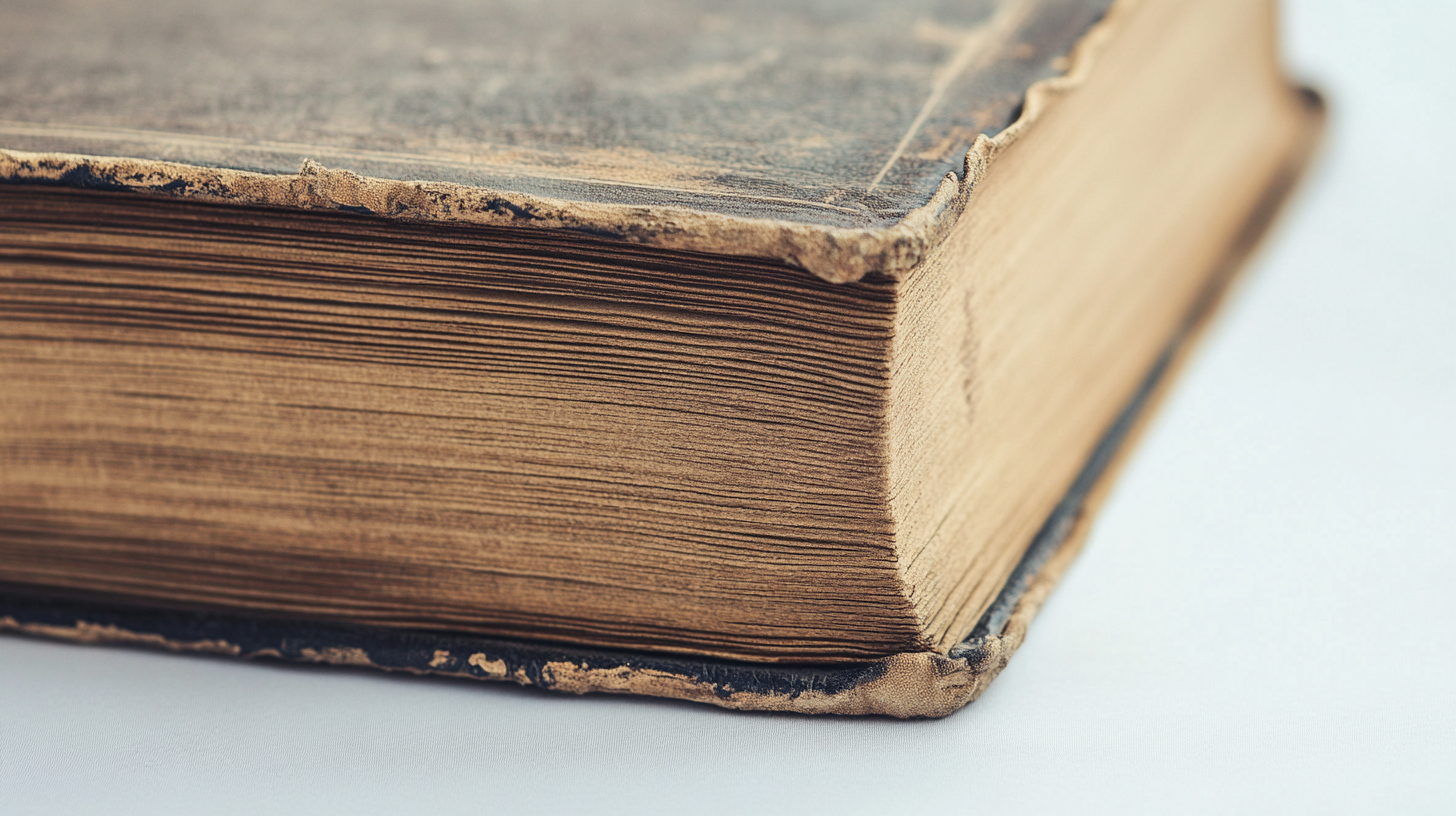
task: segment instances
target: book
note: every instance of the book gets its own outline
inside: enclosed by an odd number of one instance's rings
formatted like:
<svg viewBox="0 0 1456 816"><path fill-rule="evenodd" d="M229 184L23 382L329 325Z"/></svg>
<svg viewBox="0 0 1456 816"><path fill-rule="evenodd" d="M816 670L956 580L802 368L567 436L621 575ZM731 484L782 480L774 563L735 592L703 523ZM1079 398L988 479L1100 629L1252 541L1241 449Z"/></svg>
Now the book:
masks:
<svg viewBox="0 0 1456 816"><path fill-rule="evenodd" d="M0 629L37 635L506 680L569 692L609 691L684 698L737 709L943 717L976 697L1003 667L1078 547L1111 472L1306 162L1323 120L1319 98L1283 78L1270 0L986 0L982 2L661 4L569 1L487 8L452 2L198 4L84 0L0 10L0 452Z"/></svg>

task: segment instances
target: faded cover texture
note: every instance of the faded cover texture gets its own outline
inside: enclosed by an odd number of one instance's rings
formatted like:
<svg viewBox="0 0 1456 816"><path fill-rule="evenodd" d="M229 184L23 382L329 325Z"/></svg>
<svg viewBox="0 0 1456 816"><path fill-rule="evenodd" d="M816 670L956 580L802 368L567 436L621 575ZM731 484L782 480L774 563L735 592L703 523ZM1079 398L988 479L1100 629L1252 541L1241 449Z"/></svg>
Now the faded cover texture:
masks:
<svg viewBox="0 0 1456 816"><path fill-rule="evenodd" d="M0 7L0 149L0 177L254 203L360 210L394 217L578 230L648 244L778 258L833 280L909 270L955 218L970 150L980 136L999 134L1019 116L1029 85L1062 74L1073 46L1103 14L1111 0L907 0L903 2L776 0L646 2L567 0L525 3L405 0L225 3L178 0L13 0Z"/></svg>

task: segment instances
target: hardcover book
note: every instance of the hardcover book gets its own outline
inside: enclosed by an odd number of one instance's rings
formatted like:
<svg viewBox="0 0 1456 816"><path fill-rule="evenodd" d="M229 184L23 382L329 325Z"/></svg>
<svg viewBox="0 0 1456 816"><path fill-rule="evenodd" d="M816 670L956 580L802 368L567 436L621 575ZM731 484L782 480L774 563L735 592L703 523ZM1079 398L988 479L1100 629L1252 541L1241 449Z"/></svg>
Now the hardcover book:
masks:
<svg viewBox="0 0 1456 816"><path fill-rule="evenodd" d="M538 2L70 0L0 7L0 629L41 636L514 681L555 690L673 696L736 709L942 717L974 699L1001 670L1077 549L1111 473L1305 163L1322 121L1320 101L1282 76L1271 0L1107 0Z"/></svg>

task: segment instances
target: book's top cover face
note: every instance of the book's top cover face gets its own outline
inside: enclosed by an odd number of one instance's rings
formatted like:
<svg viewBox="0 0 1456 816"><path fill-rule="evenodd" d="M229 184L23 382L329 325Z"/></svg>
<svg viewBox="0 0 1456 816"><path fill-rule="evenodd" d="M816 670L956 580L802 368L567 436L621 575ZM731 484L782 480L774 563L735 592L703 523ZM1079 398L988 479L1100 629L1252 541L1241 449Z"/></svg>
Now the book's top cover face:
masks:
<svg viewBox="0 0 1456 816"><path fill-rule="evenodd" d="M664 206L822 227L873 229L895 224L931 200L946 174L959 173L977 134L996 134L1017 118L1028 86L1064 72L1069 51L1105 11L1111 0L761 0L642 2L635 0L539 0L527 3L456 0L202 0L9 0L0 6L0 147L18 152L130 158L276 174L297 174L305 161L375 179L447 183L566 202Z"/></svg>

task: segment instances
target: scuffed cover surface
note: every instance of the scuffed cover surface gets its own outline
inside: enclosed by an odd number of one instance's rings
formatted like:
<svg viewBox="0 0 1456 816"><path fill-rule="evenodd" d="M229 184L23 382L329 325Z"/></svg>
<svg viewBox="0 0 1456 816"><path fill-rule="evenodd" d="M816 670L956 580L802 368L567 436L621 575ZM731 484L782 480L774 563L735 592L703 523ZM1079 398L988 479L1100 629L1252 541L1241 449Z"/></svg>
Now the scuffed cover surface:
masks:
<svg viewBox="0 0 1456 816"><path fill-rule="evenodd" d="M446 0L266 0L254 3L182 0L9 0L0 7L0 145L18 151L121 157L281 174L296 174L305 159L372 178L445 182L569 201L664 205L830 226L883 227L928 202L947 173L957 172L978 134L994 135L1015 119L1030 84L1061 73L1071 47L1103 13L1110 0L906 0L902 2L783 0L636 2L632 0L550 0L528 3Z"/></svg>

